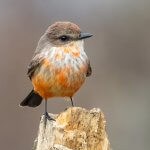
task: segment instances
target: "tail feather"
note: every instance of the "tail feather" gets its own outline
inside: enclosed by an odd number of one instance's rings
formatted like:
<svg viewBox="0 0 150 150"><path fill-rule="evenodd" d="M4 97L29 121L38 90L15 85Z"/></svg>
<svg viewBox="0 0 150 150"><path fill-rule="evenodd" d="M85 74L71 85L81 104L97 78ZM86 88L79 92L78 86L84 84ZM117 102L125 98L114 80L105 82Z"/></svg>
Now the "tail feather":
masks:
<svg viewBox="0 0 150 150"><path fill-rule="evenodd" d="M42 97L36 93L35 93L33 89L29 94L20 104L20 106L27 106L32 107L36 107L40 105L42 101Z"/></svg>

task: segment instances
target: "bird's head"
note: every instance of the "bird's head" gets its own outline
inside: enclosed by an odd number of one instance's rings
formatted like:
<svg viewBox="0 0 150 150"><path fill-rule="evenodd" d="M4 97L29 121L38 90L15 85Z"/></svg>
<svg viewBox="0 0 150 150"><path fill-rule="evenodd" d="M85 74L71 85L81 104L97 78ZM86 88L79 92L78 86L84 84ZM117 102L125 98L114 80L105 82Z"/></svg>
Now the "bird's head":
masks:
<svg viewBox="0 0 150 150"><path fill-rule="evenodd" d="M46 32L46 35L51 43L57 46L58 45L64 45L69 43L73 41L76 41L91 37L92 35L88 33L81 32L81 29L76 24L69 22L57 22L55 23L48 28Z"/></svg>
<svg viewBox="0 0 150 150"><path fill-rule="evenodd" d="M59 47L66 46L66 45L78 43L84 39L88 38L92 36L90 33L86 33L82 32L80 28L75 24L71 22L57 22L48 27L48 28L45 33L41 38L38 45L37 50L37 51L41 50L46 46L48 45L52 47Z"/></svg>

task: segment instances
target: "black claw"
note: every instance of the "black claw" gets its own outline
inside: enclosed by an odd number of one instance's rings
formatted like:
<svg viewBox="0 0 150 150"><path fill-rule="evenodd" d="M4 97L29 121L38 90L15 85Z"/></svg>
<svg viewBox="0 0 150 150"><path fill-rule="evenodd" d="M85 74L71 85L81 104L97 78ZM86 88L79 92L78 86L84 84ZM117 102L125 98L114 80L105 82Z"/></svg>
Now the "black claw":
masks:
<svg viewBox="0 0 150 150"><path fill-rule="evenodd" d="M57 121L54 119L46 112L44 115L45 116L45 120L53 121Z"/></svg>
<svg viewBox="0 0 150 150"><path fill-rule="evenodd" d="M65 108L65 110L63 111L67 111L69 107Z"/></svg>
<svg viewBox="0 0 150 150"><path fill-rule="evenodd" d="M47 112L47 100L45 100L45 114L44 112L45 120L45 126L47 122L47 120L52 121L57 121L50 116L49 115Z"/></svg>

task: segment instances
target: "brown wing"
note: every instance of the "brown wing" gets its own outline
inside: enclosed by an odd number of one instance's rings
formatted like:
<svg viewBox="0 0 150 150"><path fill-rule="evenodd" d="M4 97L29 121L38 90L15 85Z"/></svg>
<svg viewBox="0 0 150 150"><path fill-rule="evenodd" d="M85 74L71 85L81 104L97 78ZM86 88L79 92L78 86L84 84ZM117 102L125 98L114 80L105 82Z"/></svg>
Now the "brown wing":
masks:
<svg viewBox="0 0 150 150"><path fill-rule="evenodd" d="M33 76L35 71L41 66L42 62L43 59L41 57L35 56L31 61L28 67L28 70L27 74L30 79L32 79L32 75Z"/></svg>
<svg viewBox="0 0 150 150"><path fill-rule="evenodd" d="M92 69L89 61L88 65L88 69L86 74L86 78L87 77L91 76L92 72Z"/></svg>

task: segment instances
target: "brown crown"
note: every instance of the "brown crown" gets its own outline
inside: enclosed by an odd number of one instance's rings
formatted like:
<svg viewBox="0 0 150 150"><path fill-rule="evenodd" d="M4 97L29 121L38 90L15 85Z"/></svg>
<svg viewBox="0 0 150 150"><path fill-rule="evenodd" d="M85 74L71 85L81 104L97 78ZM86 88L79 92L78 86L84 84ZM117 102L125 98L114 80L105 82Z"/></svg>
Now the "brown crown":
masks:
<svg viewBox="0 0 150 150"><path fill-rule="evenodd" d="M76 25L76 24L69 22L57 22L48 27L47 31L45 32L47 33L51 36L53 37L57 37L64 34L80 34L81 30L80 30L79 26Z"/></svg>

